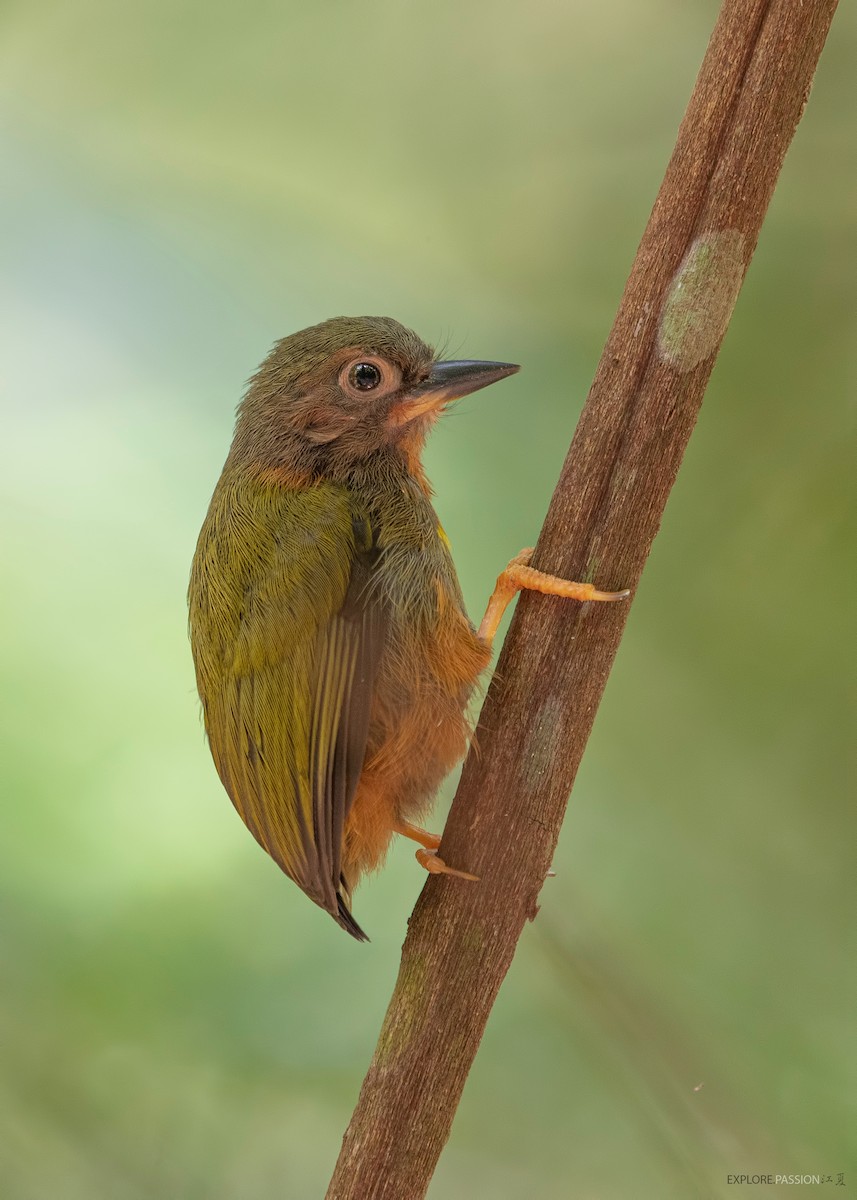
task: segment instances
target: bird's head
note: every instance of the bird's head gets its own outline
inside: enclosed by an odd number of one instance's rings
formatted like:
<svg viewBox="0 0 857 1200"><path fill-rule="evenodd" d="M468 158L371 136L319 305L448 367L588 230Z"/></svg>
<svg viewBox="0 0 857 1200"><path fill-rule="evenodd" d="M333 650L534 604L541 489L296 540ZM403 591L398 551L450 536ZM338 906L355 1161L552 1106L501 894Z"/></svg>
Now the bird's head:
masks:
<svg viewBox="0 0 857 1200"><path fill-rule="evenodd" d="M518 371L517 364L475 361L438 361L433 350L414 333L388 317L338 317L279 340L252 380L239 410L234 450L241 456L304 473L338 476L383 450L398 450L409 465L416 467L427 431L448 403Z"/></svg>

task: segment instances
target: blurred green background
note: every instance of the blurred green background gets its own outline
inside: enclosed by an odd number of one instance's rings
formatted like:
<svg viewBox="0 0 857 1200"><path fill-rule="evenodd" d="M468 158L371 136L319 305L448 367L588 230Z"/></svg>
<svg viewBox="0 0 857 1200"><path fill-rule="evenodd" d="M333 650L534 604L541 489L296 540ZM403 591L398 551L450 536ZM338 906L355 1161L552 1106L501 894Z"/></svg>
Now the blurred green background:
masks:
<svg viewBox="0 0 857 1200"><path fill-rule="evenodd" d="M424 879L408 846L395 845L385 872L360 888L355 910L373 942L354 944L288 882L243 829L218 783L203 740L185 630L185 586L195 538L227 447L242 385L276 337L334 314L389 313L463 356L513 359L526 367L513 381L464 401L434 434L427 460L472 615L479 615L499 566L536 535L718 9L713 0L590 3L370 0L238 4L27 0L0 8L0 137L2 141L2 707L0 1199L13 1200L311 1200L322 1195L392 988L408 913ZM842 7L628 627L571 805L556 869L498 1002L430 1195L449 1200L636 1200L785 1194L727 1185L727 1173L828 1173L835 1181L800 1195L857 1194L855 1048L854 586L857 347L857 125L853 88L857 14Z"/></svg>

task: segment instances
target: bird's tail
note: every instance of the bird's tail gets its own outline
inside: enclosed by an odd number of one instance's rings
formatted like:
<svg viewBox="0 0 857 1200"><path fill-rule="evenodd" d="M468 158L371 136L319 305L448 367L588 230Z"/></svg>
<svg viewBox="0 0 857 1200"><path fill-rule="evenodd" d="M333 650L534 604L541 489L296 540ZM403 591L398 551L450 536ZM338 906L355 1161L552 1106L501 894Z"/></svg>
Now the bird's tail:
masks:
<svg viewBox="0 0 857 1200"><path fill-rule="evenodd" d="M337 892L337 912L332 914L339 925L358 941L369 941L368 937L353 917L350 908L350 891L344 878L341 877L340 887Z"/></svg>

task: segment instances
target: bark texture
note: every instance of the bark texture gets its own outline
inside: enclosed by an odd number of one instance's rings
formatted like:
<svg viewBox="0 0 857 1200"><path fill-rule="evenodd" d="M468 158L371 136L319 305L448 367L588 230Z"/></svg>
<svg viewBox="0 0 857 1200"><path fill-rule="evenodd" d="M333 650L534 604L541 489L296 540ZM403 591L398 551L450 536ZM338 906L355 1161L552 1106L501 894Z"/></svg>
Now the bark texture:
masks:
<svg viewBox="0 0 857 1200"><path fill-rule="evenodd" d="M811 81L836 7L836 0L724 0L673 152L539 538L534 567L615 590L636 586L659 525L784 158L810 92ZM587 605L525 594L521 598L484 705L477 733L478 750L468 756L440 849L446 862L482 877L477 886L430 876L412 914L396 986L327 1195L327 1200L417 1200L425 1195L491 1010L525 924L537 913L539 893L553 856L567 802L629 610L629 604Z"/></svg>

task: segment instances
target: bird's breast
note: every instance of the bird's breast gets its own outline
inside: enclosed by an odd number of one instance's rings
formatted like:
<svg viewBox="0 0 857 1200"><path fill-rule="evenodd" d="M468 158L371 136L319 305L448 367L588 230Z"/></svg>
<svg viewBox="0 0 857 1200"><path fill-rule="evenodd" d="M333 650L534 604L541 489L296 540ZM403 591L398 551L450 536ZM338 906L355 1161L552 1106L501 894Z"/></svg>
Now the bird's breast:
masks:
<svg viewBox="0 0 857 1200"><path fill-rule="evenodd" d="M379 584L384 592L390 615L388 638L382 682L394 683L400 692L419 698L448 696L459 709L464 705L478 676L487 664L491 652L477 636L467 614L447 541L436 520L420 544L410 542L389 544L384 548L379 565Z"/></svg>

